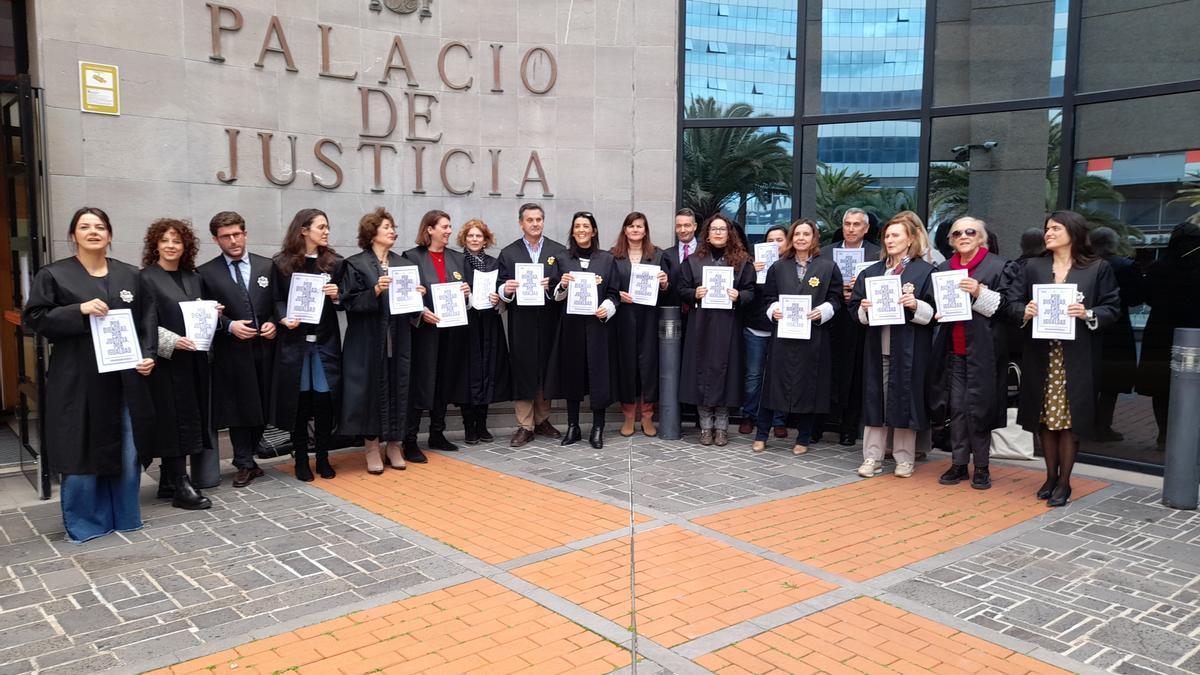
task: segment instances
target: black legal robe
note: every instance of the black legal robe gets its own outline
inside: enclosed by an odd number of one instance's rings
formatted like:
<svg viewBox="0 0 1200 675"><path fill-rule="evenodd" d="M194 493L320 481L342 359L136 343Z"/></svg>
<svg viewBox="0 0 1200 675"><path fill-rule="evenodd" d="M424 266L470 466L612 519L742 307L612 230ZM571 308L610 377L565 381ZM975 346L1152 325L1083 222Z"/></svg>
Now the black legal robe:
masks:
<svg viewBox="0 0 1200 675"><path fill-rule="evenodd" d="M706 406L735 406L741 404L744 393L745 353L740 309L753 304L756 288L756 272L750 260L734 270L734 287L740 292L733 309L704 309L696 296L696 289L703 284L703 268L709 266L727 266L706 255L693 254L682 264L678 289L681 300L692 305L683 351L679 393L681 402Z"/></svg>
<svg viewBox="0 0 1200 675"><path fill-rule="evenodd" d="M593 409L607 407L614 398L614 381L616 362L616 345L612 335L616 316L603 321L594 316L571 315L566 313L568 302L551 302L561 314L557 334L552 346L546 379L546 398L580 401L587 396ZM597 292L598 305L609 299L616 307L620 300L615 258L609 252L592 250L586 271L582 266L581 260L566 251L556 258L551 274L550 285L552 291L565 273L590 272L596 274L598 283ZM617 317L628 306L617 309Z"/></svg>
<svg viewBox="0 0 1200 675"><path fill-rule="evenodd" d="M143 462L148 464L151 457L177 457L199 453L212 446L209 407L209 356L207 352L175 349L170 357L158 356L155 368L147 379L155 407L155 444L150 448L139 448ZM140 281L143 295L154 299L159 327L186 337L186 328L179 302L207 299L201 278L195 271L182 271L182 290L169 273L158 265L150 265L140 271Z"/></svg>
<svg viewBox="0 0 1200 675"><path fill-rule="evenodd" d="M437 403L463 405L467 398L467 380L464 360L469 334L469 326L443 328L421 321L413 332L413 366L411 380L411 406L418 410L432 410ZM462 252L444 248L445 282L440 281L427 247L415 247L404 252L403 256L420 269L421 284L428 290L423 299L427 309L434 313L433 286L439 283L470 283Z"/></svg>
<svg viewBox="0 0 1200 675"><path fill-rule="evenodd" d="M1117 320L1102 331L1102 361L1104 365L1099 382L1099 391L1112 394L1131 393L1134 389L1137 376L1137 352L1136 339L1129 315L1129 309L1144 303L1142 270L1135 260L1116 255L1104 258L1113 269L1120 296L1120 314Z"/></svg>
<svg viewBox="0 0 1200 675"><path fill-rule="evenodd" d="M1121 312L1119 289L1111 266L1103 260L1097 260L1083 268L1071 267L1064 282L1076 284L1078 292L1083 294L1082 304L1093 311L1098 327L1095 331L1088 328L1083 319L1077 319L1075 339L1062 341L1068 403L1071 411L1072 431L1079 436L1091 439L1094 429L1094 406L1102 362L1102 342L1100 330L1116 322ZM1051 340L1033 339L1031 319L1023 328L1023 375L1017 421L1026 431L1035 432L1039 430L1044 401ZM1054 283L1052 255L1030 259L1017 283L1009 288L1009 319L1019 324L1023 322L1024 309L1033 296L1032 285Z"/></svg>
<svg viewBox="0 0 1200 675"><path fill-rule="evenodd" d="M413 324L421 312L391 315L388 290L376 296L374 289L379 277L386 274L372 250L365 250L345 259L340 289L341 303L346 313L347 326L344 338L342 362L343 381L339 431L342 435L375 437L387 441L401 441L406 425L410 379ZM387 267L413 266L412 262L389 250Z"/></svg>
<svg viewBox="0 0 1200 675"><path fill-rule="evenodd" d="M250 263L250 274L246 280L248 291L238 288L223 254L197 267L207 296L225 306L211 348L212 417L214 429L230 427L263 427L268 420L269 400L275 349L278 336L270 340L257 336L243 341L228 333L229 323L248 319L255 328L278 320L271 285L273 261L263 256L247 253ZM277 326L278 333L287 329Z"/></svg>
<svg viewBox="0 0 1200 675"><path fill-rule="evenodd" d="M509 350L504 331L502 313L508 310L506 303L501 301L492 309L478 310L468 307L468 329L466 370L467 392L466 405L479 406L510 400L512 388L509 359ZM484 271L489 272L499 269L499 260L485 253L481 253ZM474 270L467 264L467 279L474 289Z"/></svg>
<svg viewBox="0 0 1200 675"><path fill-rule="evenodd" d="M51 473L88 475L119 475L122 470L122 404L129 408L137 448L148 449L154 444L154 408L145 377L131 369L101 374L97 370L89 317L80 313L80 305L98 297L112 309L130 309L138 328L138 343L130 347L140 351L143 358L154 358L157 339L157 319L153 299L141 292L138 269L115 259L108 258L107 293L102 292L101 280L91 277L76 257L68 258L43 266L34 277L21 320L53 345L46 375L45 437L42 444Z"/></svg>
<svg viewBox="0 0 1200 675"><path fill-rule="evenodd" d="M862 380L860 373L866 330L851 312L845 311L836 314L832 322L833 340L832 360L833 372L840 374L833 388L834 402L834 409L842 408L842 414L846 415L848 411L843 409L860 398L854 390L861 388ZM878 261L881 253L881 248L872 242L864 240L861 245L864 250L864 262ZM844 242L839 242L830 248L844 248ZM850 285L851 279L843 278L843 286ZM859 414L851 411L855 416Z"/></svg>
<svg viewBox="0 0 1200 675"><path fill-rule="evenodd" d="M881 335L885 326L866 327L863 354L863 394L862 417L865 426L900 428L918 430L929 428L926 400L926 379L931 359L933 325L921 325L913 322L914 311L905 308L905 324L889 326L890 330L890 368L887 392L883 387ZM923 259L910 260L901 275L902 285L912 283L915 297L934 307L933 287L930 277L935 268ZM865 279L886 274L885 263L881 261L863 271L856 279L848 309L856 319L860 303L865 297Z"/></svg>
<svg viewBox="0 0 1200 675"><path fill-rule="evenodd" d="M770 340L765 363L762 405L773 411L803 414L822 414L830 412L832 392L832 358L833 321L843 307L842 280L838 267L829 256L820 255L810 259L803 279L798 278L796 260L791 257L781 258L770 267L762 290L765 300L764 312L783 295L807 295L812 297L812 309L829 302L835 313L826 323L813 322L809 340L779 338L777 326Z"/></svg>
<svg viewBox="0 0 1200 675"><path fill-rule="evenodd" d="M1007 379L1009 359L1007 298L1009 281L1013 275L1014 263L989 252L971 274L971 278L1001 295L1000 306L990 318L974 311L970 321L941 323L935 326L928 394L930 413L936 423L949 418L950 374L949 359L953 352L952 330L955 324L962 323L966 337L967 408L965 412L975 429L999 429L1007 426ZM937 266L937 272L952 270L950 260Z"/></svg>
<svg viewBox="0 0 1200 675"><path fill-rule="evenodd" d="M679 306L683 304L679 291L679 283L681 276L683 263L680 259L680 250L678 244L662 251L662 260L661 265L668 275L668 288L661 293L660 306ZM694 255L699 243L694 239L691 243L691 252L689 256Z"/></svg>
<svg viewBox="0 0 1200 675"><path fill-rule="evenodd" d="M344 310L344 304L333 302L328 296L322 295L323 308L320 321L317 325L301 323L293 330L279 323L271 389L270 419L272 426L289 431L295 426L298 409L303 360L308 350L307 335L315 334L319 357L330 389L336 420L341 403L341 341L337 312ZM277 262L272 266L270 284L273 291L276 317L286 317L288 293L291 275L283 273ZM338 255L330 274L329 283L340 284L345 261ZM321 274L314 258L306 258L304 266L297 272L309 274Z"/></svg>
<svg viewBox="0 0 1200 675"><path fill-rule="evenodd" d="M659 397L659 370L658 307L630 303L618 304L619 310L615 318L617 359L617 399L623 404L634 404L640 400L649 403L657 402ZM630 258L620 258L615 261L617 278L616 283L618 291L629 291L632 266ZM642 264L655 265L666 271L666 261L672 253L655 248L651 254L643 258ZM670 306L670 283L667 289L658 291L658 306ZM654 287L658 289L658 281L654 280Z"/></svg>
<svg viewBox="0 0 1200 675"><path fill-rule="evenodd" d="M1190 242L1181 237L1179 243L1184 244L1181 248L1173 242L1166 257L1148 265L1145 276L1145 299L1151 309L1142 337L1142 349L1136 386L1138 394L1159 397L1168 396L1171 377L1169 368L1175 328L1200 328L1200 304L1195 300L1200 293L1200 254L1184 255L1193 248L1200 245L1200 237L1192 236Z"/></svg>
<svg viewBox="0 0 1200 675"><path fill-rule="evenodd" d="M557 330L561 311L550 298L541 306L522 306L518 304L515 297L508 304L508 339L512 381L512 399L517 400L533 400L543 388L551 349ZM520 238L501 250L499 257L499 273L498 284L503 286L507 280L515 279L516 263L542 263L544 276L551 277L554 262L566 254L566 249L559 243L544 237L536 260L531 260L527 248Z"/></svg>

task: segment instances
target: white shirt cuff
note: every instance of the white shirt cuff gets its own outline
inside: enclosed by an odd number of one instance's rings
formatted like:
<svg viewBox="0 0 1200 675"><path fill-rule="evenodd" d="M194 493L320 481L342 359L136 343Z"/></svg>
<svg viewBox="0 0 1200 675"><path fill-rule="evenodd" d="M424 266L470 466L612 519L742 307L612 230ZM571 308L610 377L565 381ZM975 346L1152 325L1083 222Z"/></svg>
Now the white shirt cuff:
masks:
<svg viewBox="0 0 1200 675"><path fill-rule="evenodd" d="M555 301L561 302L566 298L568 289L560 284L554 288L553 296L552 296Z"/></svg>
<svg viewBox="0 0 1200 675"><path fill-rule="evenodd" d="M1084 319L1085 324L1090 330L1094 331L1099 328L1099 323L1097 318L1093 316L1092 318L1088 319Z"/></svg>
<svg viewBox="0 0 1200 675"><path fill-rule="evenodd" d="M867 310L860 305L857 314L859 322L863 325L869 325L869 319L868 315Z"/></svg>
<svg viewBox="0 0 1200 675"><path fill-rule="evenodd" d="M156 351L157 355L167 359L171 359L177 343L181 336L167 329L160 326L158 329L158 338Z"/></svg>
<svg viewBox="0 0 1200 675"><path fill-rule="evenodd" d="M600 304L600 308L604 308L607 310L606 317L603 321L607 322L613 318L617 312L617 306L613 303L611 299L606 299Z"/></svg>
<svg viewBox="0 0 1200 675"><path fill-rule="evenodd" d="M773 317L775 311L781 307L781 303L779 301L775 301L767 308L766 312L766 316L769 321L773 322L775 321Z"/></svg>
<svg viewBox="0 0 1200 675"><path fill-rule="evenodd" d="M503 303L511 303L515 298L515 294L511 296L506 295L502 285L497 291L500 298Z"/></svg>
<svg viewBox="0 0 1200 675"><path fill-rule="evenodd" d="M992 317L999 307L1001 298L999 293L990 289L985 288L981 288L979 296L972 304L973 311L978 313L985 317Z"/></svg>
<svg viewBox="0 0 1200 675"><path fill-rule="evenodd" d="M819 324L824 324L830 320L834 315L835 311L831 303L828 302L820 304L816 309L821 312L821 316Z"/></svg>
<svg viewBox="0 0 1200 675"><path fill-rule="evenodd" d="M928 325L932 319L935 312L933 308L927 302L918 299L912 322L921 325Z"/></svg>

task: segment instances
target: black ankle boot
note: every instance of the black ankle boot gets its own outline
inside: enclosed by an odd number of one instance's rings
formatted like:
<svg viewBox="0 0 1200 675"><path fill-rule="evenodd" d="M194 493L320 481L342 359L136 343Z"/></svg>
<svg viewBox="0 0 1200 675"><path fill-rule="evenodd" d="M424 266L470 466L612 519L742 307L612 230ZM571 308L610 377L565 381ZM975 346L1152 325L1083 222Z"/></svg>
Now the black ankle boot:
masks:
<svg viewBox="0 0 1200 675"><path fill-rule="evenodd" d="M478 430L479 425L477 412L472 411L464 411L463 415L464 429L464 442L468 445L477 445L480 441Z"/></svg>
<svg viewBox="0 0 1200 675"><path fill-rule="evenodd" d="M443 433L439 432L431 432L429 436L428 443L428 448L444 451L458 451L458 446L446 439Z"/></svg>
<svg viewBox="0 0 1200 675"><path fill-rule="evenodd" d="M173 483L174 491L172 502L172 507L189 510L198 510L209 509L212 505L210 500L202 495L190 482L189 477L185 474L174 477Z"/></svg>
<svg viewBox="0 0 1200 675"><path fill-rule="evenodd" d="M573 444L579 441L582 437L581 430L578 424L569 423L567 429L560 442L561 447Z"/></svg>
<svg viewBox="0 0 1200 675"><path fill-rule="evenodd" d="M969 478L969 474L967 465L956 465L952 464L951 467L944 472L939 479L939 483L943 485L956 485L961 481Z"/></svg>
<svg viewBox="0 0 1200 675"><path fill-rule="evenodd" d="M476 429L478 437L481 442L488 443L493 442L495 439L492 433L486 428L487 416L486 411L477 418L477 424Z"/></svg>
<svg viewBox="0 0 1200 675"><path fill-rule="evenodd" d="M990 478L989 466L978 467L977 465L971 480L971 486L973 489L982 490L990 489L992 485Z"/></svg>
<svg viewBox="0 0 1200 675"><path fill-rule="evenodd" d="M298 480L305 482L310 482L315 479L309 464L307 452L294 452L295 462L295 475Z"/></svg>
<svg viewBox="0 0 1200 675"><path fill-rule="evenodd" d="M158 486L156 495L158 499L172 499L175 493L175 487L167 476L161 476Z"/></svg>
<svg viewBox="0 0 1200 675"><path fill-rule="evenodd" d="M336 476L336 472L330 464L328 458L328 453L324 451L316 451L316 469L318 474L324 479L331 479Z"/></svg>
<svg viewBox="0 0 1200 675"><path fill-rule="evenodd" d="M597 425L592 427L589 440L592 447L596 449L603 449L603 435L604 427Z"/></svg>

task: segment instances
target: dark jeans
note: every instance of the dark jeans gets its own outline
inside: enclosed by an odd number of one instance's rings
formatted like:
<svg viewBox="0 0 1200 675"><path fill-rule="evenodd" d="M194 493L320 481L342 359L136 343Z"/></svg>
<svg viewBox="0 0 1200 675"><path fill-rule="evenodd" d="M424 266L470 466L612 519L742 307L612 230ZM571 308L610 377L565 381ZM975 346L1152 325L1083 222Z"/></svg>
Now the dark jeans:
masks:
<svg viewBox="0 0 1200 675"><path fill-rule="evenodd" d="M255 459L255 451L262 437L264 429L263 427L228 427L229 435L233 451L233 467L240 469L253 469L257 467Z"/></svg>
<svg viewBox="0 0 1200 675"><path fill-rule="evenodd" d="M991 438L991 430L984 425L980 428L969 413L967 362L967 357L949 353L950 369L950 391L949 408L950 414L949 425L953 464L963 466L972 461L977 468L988 467Z"/></svg>
<svg viewBox="0 0 1200 675"><path fill-rule="evenodd" d="M785 415L760 406L756 422L756 431L755 440L764 442L768 439L772 426L784 426L775 420L785 419ZM806 446L811 442L813 433L818 416L814 414L791 414L790 419L795 422L797 433L795 444Z"/></svg>
<svg viewBox="0 0 1200 675"><path fill-rule="evenodd" d="M744 403L742 407L742 420L757 420L764 383L764 374L766 354L771 337L754 335L749 329L743 329L745 341L746 359L746 366L744 382ZM774 426L783 426L785 422L783 414L775 414L772 420Z"/></svg>

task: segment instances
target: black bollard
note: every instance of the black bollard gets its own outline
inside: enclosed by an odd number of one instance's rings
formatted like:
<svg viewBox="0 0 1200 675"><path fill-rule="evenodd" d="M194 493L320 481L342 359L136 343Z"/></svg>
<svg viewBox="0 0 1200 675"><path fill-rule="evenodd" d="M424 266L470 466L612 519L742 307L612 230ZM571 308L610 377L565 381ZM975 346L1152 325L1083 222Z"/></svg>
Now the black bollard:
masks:
<svg viewBox="0 0 1200 675"><path fill-rule="evenodd" d="M1200 426L1196 421L1196 411L1200 409L1200 329L1176 328L1174 335L1171 363L1170 399L1163 487L1163 504L1169 507L1190 510L1197 510L1200 487Z"/></svg>
<svg viewBox="0 0 1200 675"><path fill-rule="evenodd" d="M668 440L676 440L681 438L679 391L679 382L682 346L682 316L679 306L659 307L658 335L659 339L659 375L660 379L659 400L659 437Z"/></svg>

